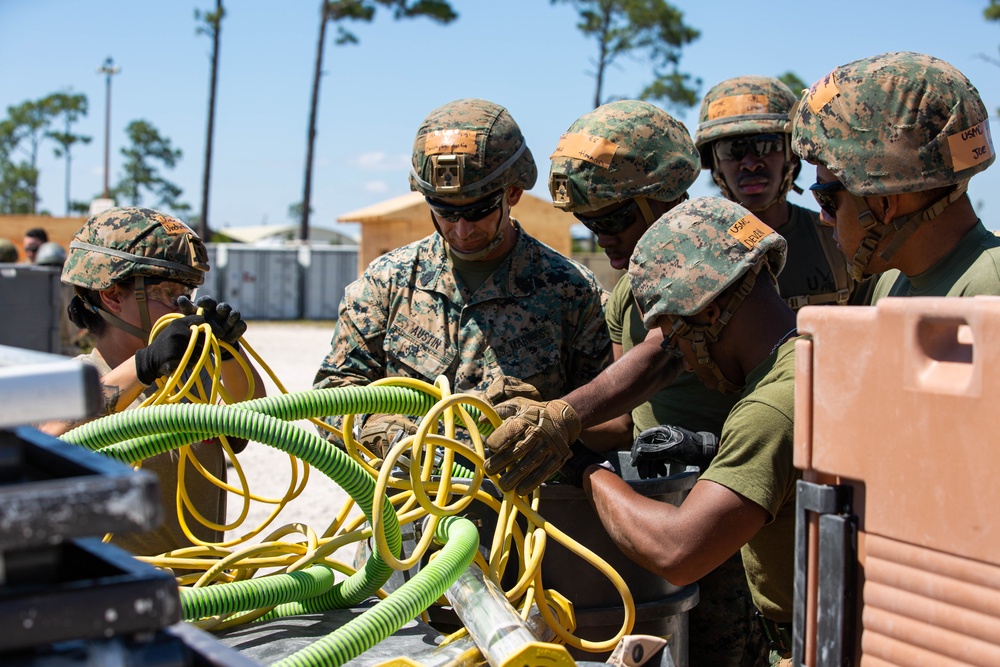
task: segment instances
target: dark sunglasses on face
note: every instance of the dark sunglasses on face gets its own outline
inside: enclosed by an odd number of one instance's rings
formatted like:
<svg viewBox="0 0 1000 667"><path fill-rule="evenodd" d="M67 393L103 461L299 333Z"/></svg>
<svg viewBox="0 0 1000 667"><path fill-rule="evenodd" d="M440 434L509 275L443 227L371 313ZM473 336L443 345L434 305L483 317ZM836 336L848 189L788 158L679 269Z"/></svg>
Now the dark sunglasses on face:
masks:
<svg viewBox="0 0 1000 667"><path fill-rule="evenodd" d="M823 211L832 218L836 218L837 203L834 195L838 192L845 190L845 186L839 181L831 181L829 182L817 182L810 186L810 190Z"/></svg>
<svg viewBox="0 0 1000 667"><path fill-rule="evenodd" d="M41 245L25 245L24 248L25 253L35 253L39 250L40 246Z"/></svg>
<svg viewBox="0 0 1000 667"><path fill-rule="evenodd" d="M462 219L471 222L476 222L490 215L500 207L506 191L502 190L470 203L461 205L450 205L426 196L425 199L430 209L437 217L449 222L454 223Z"/></svg>
<svg viewBox="0 0 1000 667"><path fill-rule="evenodd" d="M596 234L618 235L637 221L636 213L639 207L635 199L605 215L593 217L587 217L578 213L574 213L575 217L592 232Z"/></svg>
<svg viewBox="0 0 1000 667"><path fill-rule="evenodd" d="M760 158L775 152L784 151L785 145L785 135L773 134L761 134L753 136L730 139L720 139L713 144L713 149L718 160L741 160L749 153Z"/></svg>

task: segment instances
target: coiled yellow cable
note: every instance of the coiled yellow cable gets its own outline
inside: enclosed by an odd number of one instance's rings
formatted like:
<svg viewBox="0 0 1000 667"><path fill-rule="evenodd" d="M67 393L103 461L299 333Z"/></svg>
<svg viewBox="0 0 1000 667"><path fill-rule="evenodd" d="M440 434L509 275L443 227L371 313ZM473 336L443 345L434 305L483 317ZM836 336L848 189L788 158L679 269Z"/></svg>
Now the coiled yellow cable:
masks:
<svg viewBox="0 0 1000 667"><path fill-rule="evenodd" d="M497 512L496 528L486 556L477 555L476 562L498 586L516 552L517 580L504 594L525 619L534 603L561 641L586 651L608 651L633 628L635 613L632 597L622 577L604 561L544 519L540 511L541 497L537 490L528 498L505 492L499 501L481 487L487 478L498 488L497 478L489 478L483 471L485 448L475 420L465 408L476 408L495 428L501 421L492 406L474 394L452 394L448 381L442 377L433 384L409 378L385 378L371 384L409 387L428 394L438 402L420 421L416 433L401 440L380 460L353 438L354 415L344 415L340 431L318 419L309 420L343 439L347 452L376 480L371 527L364 526L364 516L350 517L354 502L348 499L322 534L300 523L272 528L259 545L248 542L266 530L284 508L305 490L310 467L289 455L291 472L285 495L270 499L251 493L245 473L225 437L219 439L240 481L234 486L212 475L187 446L182 447L178 473L177 514L186 537L196 546L142 559L160 567L189 571L178 579L181 585L200 587L217 582L240 581L272 571L291 572L320 562L347 576L355 569L331 557L339 548L371 538L387 564L398 570L410 569L430 557L431 539L441 518L459 513L476 501ZM195 327L186 353L177 371L158 382L158 389L142 406L185 401L233 403L253 396L253 374L247 362L230 346L216 339L207 324ZM575 637L571 608L563 597L544 588L540 566L550 537L595 567L612 583L623 601L624 621L615 636L597 643ZM212 523L197 510L184 484L188 474L199 474L228 493L240 497L243 506L237 519L227 524ZM396 509L400 525L423 521L421 538L408 558L395 558L389 551L381 518L387 497ZM202 524L219 531L236 531L245 521L252 501L276 506L260 525L220 543L206 543L190 533L184 510ZM237 358L248 379L248 396L235 400L222 385L220 355L225 348ZM270 611L264 608L251 614L199 621L202 627L215 630L250 621ZM288 392L267 364L243 338L240 345L284 394ZM472 464L472 478L454 478L450 473L457 453ZM407 478L392 475L403 455L409 458ZM176 316L162 317L153 328L153 338ZM458 439L459 427L469 442Z"/></svg>

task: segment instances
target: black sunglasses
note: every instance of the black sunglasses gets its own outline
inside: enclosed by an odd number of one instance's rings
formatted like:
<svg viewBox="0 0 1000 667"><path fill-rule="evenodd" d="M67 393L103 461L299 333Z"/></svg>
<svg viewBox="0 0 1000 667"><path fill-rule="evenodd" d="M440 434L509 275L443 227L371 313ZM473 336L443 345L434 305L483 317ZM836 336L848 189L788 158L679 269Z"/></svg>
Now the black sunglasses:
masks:
<svg viewBox="0 0 1000 667"><path fill-rule="evenodd" d="M785 145L785 136L771 133L739 138L717 140L713 145L713 149L718 160L742 160L749 152L759 158L778 151L784 151Z"/></svg>
<svg viewBox="0 0 1000 667"><path fill-rule="evenodd" d="M637 221L636 213L638 209L638 205L635 199L605 215L591 217L587 217L578 213L574 213L575 217L592 232L596 234L618 235Z"/></svg>
<svg viewBox="0 0 1000 667"><path fill-rule="evenodd" d="M838 181L831 181L827 182L816 182L809 188L820 207L826 213L832 218L836 217L837 204L834 194L846 189L842 182Z"/></svg>
<svg viewBox="0 0 1000 667"><path fill-rule="evenodd" d="M488 216L501 207L505 192L501 190L496 193L470 203L461 205L451 205L425 196L425 200L431 210L437 217L449 222L454 223L462 219L471 222L476 222Z"/></svg>

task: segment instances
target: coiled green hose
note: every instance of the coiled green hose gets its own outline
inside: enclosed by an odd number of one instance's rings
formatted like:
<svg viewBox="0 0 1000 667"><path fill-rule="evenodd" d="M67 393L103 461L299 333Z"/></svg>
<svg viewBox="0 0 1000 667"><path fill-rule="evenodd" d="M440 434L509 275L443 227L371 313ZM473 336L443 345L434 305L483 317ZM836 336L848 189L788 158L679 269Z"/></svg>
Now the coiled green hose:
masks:
<svg viewBox="0 0 1000 667"><path fill-rule="evenodd" d="M349 494L370 522L375 482L356 461L317 435L268 415L229 407L204 404L176 404L153 406L114 414L80 426L63 435L64 440L125 461L134 461L145 457L131 450L137 441L152 450L151 439L143 437L156 433L218 434L241 437L271 446L297 457L328 476ZM376 551L360 571L338 584L323 597L332 607L343 608L357 604L376 592L388 579L393 571ZM382 515L390 550L395 557L400 553L402 540L398 520L390 502L384 502ZM151 456L181 445L173 437L173 444L161 439L153 452L143 452ZM378 393L383 387L364 388L369 392Z"/></svg>
<svg viewBox="0 0 1000 667"><path fill-rule="evenodd" d="M312 598L331 589L335 582L335 572L325 565L315 564L303 570L286 573L273 574L258 578L197 588L179 588L183 620L190 621L217 615L221 615L273 606L297 600Z"/></svg>
<svg viewBox="0 0 1000 667"><path fill-rule="evenodd" d="M479 546L479 534L473 523L463 517L452 516L444 519L438 524L435 539L445 544L435 559L389 596L361 615L307 647L276 663L271 667L337 667L352 659L388 637L440 598L472 562ZM272 613L283 615L310 613L310 600L277 607Z"/></svg>

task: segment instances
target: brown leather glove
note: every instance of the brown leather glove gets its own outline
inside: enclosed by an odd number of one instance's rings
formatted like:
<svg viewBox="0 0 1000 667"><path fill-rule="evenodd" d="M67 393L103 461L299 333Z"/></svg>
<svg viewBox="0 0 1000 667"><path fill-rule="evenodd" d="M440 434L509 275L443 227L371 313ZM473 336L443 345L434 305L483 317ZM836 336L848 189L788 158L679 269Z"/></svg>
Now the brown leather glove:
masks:
<svg viewBox="0 0 1000 667"><path fill-rule="evenodd" d="M563 400L544 402L518 397L497 406L497 413L506 420L487 438L486 446L492 454L485 461L485 469L488 474L498 474L508 466L512 466L499 480L501 490L508 491L513 488L518 495L527 495L557 471L571 457L570 444L578 438L582 429L580 419L571 406Z"/></svg>
<svg viewBox="0 0 1000 667"><path fill-rule="evenodd" d="M418 427L413 422L400 415L390 414L376 414L369 417L362 428L358 438L358 442L378 457L384 459L391 447L402 438L416 433Z"/></svg>
<svg viewBox="0 0 1000 667"><path fill-rule="evenodd" d="M509 376L501 375L492 381L484 391L478 392L481 397L495 407L506 401L519 397L541 401L542 397L534 386L516 378Z"/></svg>

